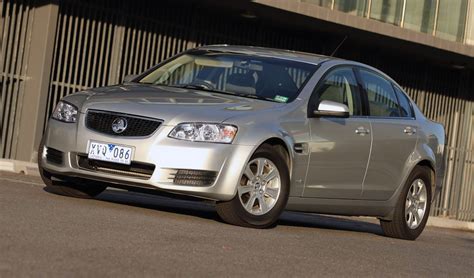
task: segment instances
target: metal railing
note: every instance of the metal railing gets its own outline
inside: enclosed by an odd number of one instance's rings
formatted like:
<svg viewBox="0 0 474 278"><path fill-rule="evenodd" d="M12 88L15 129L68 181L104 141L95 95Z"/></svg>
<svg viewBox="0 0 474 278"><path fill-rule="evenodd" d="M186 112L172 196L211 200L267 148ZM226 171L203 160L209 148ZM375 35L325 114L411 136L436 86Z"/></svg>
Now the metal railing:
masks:
<svg viewBox="0 0 474 278"><path fill-rule="evenodd" d="M0 21L0 157L12 157L12 150L16 148L16 142L15 138L18 125L18 112L21 108L24 95L24 82L27 78L25 72L27 64L26 57L29 50L30 44L28 40L31 32L32 14L31 8L28 1L15 3L4 2L0 4L0 12L1 16Z"/></svg>

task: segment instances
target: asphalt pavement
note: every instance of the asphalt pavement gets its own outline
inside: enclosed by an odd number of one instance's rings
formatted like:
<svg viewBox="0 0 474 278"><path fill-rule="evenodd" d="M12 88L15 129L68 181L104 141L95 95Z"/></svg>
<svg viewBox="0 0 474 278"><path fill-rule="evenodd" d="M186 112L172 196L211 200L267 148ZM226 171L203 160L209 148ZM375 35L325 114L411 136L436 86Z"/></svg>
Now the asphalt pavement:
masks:
<svg viewBox="0 0 474 278"><path fill-rule="evenodd" d="M0 172L0 277L164 277L205 277L226 276L251 277L386 276L474 277L474 233L463 231L428 227L416 241L406 241L384 237L377 221L367 218L330 216L289 212L284 213L275 228L261 230L237 227L225 224L220 221L212 205L200 202L186 201L115 190L108 190L93 200L83 200L56 195L45 191L40 179L36 177Z"/></svg>

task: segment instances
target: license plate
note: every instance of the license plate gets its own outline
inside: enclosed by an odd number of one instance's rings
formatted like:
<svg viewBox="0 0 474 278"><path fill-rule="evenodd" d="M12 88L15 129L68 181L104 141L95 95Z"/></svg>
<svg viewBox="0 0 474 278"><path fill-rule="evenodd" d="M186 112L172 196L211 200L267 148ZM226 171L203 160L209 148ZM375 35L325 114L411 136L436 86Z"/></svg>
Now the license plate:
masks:
<svg viewBox="0 0 474 278"><path fill-rule="evenodd" d="M132 157L132 148L124 146L108 143L102 143L89 141L89 147L88 158L91 159L99 160L124 164L130 165Z"/></svg>

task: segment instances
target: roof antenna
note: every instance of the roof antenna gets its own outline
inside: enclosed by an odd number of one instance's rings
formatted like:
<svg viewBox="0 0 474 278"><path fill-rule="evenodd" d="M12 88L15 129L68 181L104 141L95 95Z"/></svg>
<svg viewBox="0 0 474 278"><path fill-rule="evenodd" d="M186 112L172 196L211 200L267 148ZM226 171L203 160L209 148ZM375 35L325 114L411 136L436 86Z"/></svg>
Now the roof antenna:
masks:
<svg viewBox="0 0 474 278"><path fill-rule="evenodd" d="M331 54L330 57L333 57L335 54L343 44L346 40L347 38L347 34L344 38L335 49Z"/></svg>

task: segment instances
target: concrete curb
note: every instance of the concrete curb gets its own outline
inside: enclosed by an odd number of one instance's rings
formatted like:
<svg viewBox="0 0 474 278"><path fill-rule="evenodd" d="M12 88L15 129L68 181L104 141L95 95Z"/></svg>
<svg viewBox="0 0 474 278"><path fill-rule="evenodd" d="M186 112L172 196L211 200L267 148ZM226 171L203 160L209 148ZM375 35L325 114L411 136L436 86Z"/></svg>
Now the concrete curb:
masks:
<svg viewBox="0 0 474 278"><path fill-rule="evenodd" d="M0 159L0 171L3 171L19 173L23 173L27 175L35 176L39 176L39 173L37 163L21 161L4 159Z"/></svg>
<svg viewBox="0 0 474 278"><path fill-rule="evenodd" d="M460 230L473 231L474 233L474 222L468 222L456 220L451 219L442 217L429 217L428 219L427 226L443 228L456 229Z"/></svg>
<svg viewBox="0 0 474 278"><path fill-rule="evenodd" d="M5 171L9 172L22 173L33 176L39 176L38 168L37 163L12 160L4 159L0 159L0 171ZM429 217L427 224L427 226L443 228L463 230L474 231L474 222L468 222L456 220L451 219L442 217Z"/></svg>

